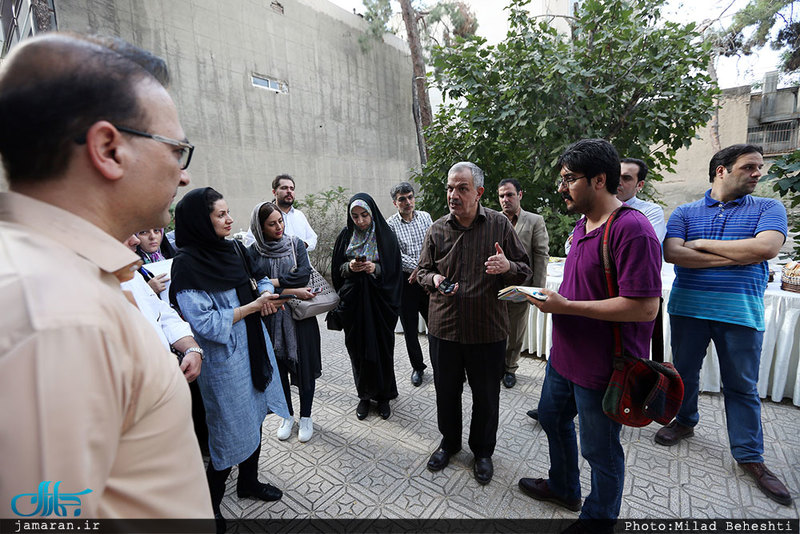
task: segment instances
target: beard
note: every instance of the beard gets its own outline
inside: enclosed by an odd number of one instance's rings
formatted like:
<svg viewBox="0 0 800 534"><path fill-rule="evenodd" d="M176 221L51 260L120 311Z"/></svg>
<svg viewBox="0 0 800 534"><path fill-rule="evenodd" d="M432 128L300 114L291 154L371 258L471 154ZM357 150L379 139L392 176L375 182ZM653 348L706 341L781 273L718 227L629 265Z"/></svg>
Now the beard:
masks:
<svg viewBox="0 0 800 534"><path fill-rule="evenodd" d="M276 199L276 202L279 207L288 208L286 207L291 207L293 203L293 199L287 201L285 197L280 199Z"/></svg>

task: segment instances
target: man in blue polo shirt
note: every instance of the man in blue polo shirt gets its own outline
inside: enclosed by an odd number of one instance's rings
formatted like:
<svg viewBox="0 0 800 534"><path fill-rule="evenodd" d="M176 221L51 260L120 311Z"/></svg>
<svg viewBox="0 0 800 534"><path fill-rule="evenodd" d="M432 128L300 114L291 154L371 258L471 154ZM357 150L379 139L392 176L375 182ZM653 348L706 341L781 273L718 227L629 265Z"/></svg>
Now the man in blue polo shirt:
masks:
<svg viewBox="0 0 800 534"><path fill-rule="evenodd" d="M548 437L550 464L549 478L524 478L519 481L520 490L534 499L550 502L574 511L581 510L580 519L598 521L584 526L588 532L608 531L619 515L624 481L624 452L619 440L621 425L605 415L602 409L602 399L611 377L614 352L614 323L620 323L625 346L632 354L648 357L650 339L661 293L661 246L647 217L635 209L622 208L610 229L610 249L617 276L618 296L609 299L600 246L608 217L623 204L616 196L620 178L620 163L617 150L605 140L585 139L571 145L559 158L560 176L556 183L569 213L585 214L575 225L573 244L565 263L563 281L558 292L542 290L547 296L547 301L529 300L543 312L553 314L553 342L538 407L540 424ZM574 420L579 415L581 453L591 466L591 491L582 504L577 442Z"/></svg>
<svg viewBox="0 0 800 534"><path fill-rule="evenodd" d="M750 196L760 178L763 165L762 149L758 146L738 144L722 149L712 157L709 167L711 187L703 199L677 207L669 219L664 247L665 260L675 264L676 275L668 307L671 318L673 360L685 384L683 404L675 420L658 431L654 438L657 444L671 446L692 435L699 419L698 408L699 374L709 341L713 340L718 354L731 452L741 467L754 478L762 492L779 504L788 505L793 501L784 484L763 464L763 438L757 385L764 327L764 294L768 279L767 260L776 256L786 238L787 220L785 208L777 200Z"/></svg>

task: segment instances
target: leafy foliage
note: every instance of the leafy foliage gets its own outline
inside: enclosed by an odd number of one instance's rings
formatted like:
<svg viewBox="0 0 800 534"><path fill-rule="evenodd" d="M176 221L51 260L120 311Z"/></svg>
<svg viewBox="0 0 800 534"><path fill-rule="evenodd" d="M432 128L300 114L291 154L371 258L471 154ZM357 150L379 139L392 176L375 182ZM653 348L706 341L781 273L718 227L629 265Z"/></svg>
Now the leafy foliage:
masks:
<svg viewBox="0 0 800 534"><path fill-rule="evenodd" d="M778 193L788 206L790 229L796 236L800 235L800 209L797 208L800 204L800 149L780 157L774 161L767 175L763 176L762 181L773 180L773 190ZM795 259L800 257L800 239L796 238L794 252Z"/></svg>
<svg viewBox="0 0 800 534"><path fill-rule="evenodd" d="M310 225L318 235L317 247L309 253L311 263L321 275L326 276L330 273L332 254L336 238L343 227L343 223L347 214L347 204L351 195L341 185L336 187L316 193L306 195L304 199L295 202L295 207L303 211Z"/></svg>
<svg viewBox="0 0 800 534"><path fill-rule="evenodd" d="M365 9L364 18L368 23L367 34L360 36L358 40L363 52L369 51L372 40L382 42L384 33L388 30L388 24L392 11L389 0L362 0Z"/></svg>
<svg viewBox="0 0 800 534"><path fill-rule="evenodd" d="M457 161L470 160L486 171L484 204L497 209L496 186L502 178L516 178L524 187L523 208L542 214L547 221L552 253L558 256L575 218L561 214L563 203L555 188L557 158L569 144L581 138L598 137L611 141L622 155L647 160L654 179L661 179L659 170L672 170L677 150L690 144L697 128L709 120L716 90L705 71L711 46L703 43L693 24L683 25L661 20L658 0L585 0L571 23L571 39L559 34L551 25L530 16L524 7L528 0L512 0L509 7L510 30L507 39L495 46L486 46L483 38L458 39L452 48L440 48L434 53L435 81L446 97L426 135L430 159L416 178L424 193L422 208L440 216L446 209L444 182L448 168Z"/></svg>
<svg viewBox="0 0 800 534"><path fill-rule="evenodd" d="M710 36L721 43L721 54L727 56L740 55L749 55L769 43L776 50L784 50L784 56L782 60L782 67L784 71L789 72L796 70L800 67L800 40L798 36L800 28L800 22L794 20L794 0L751 0L748 4L734 15L732 22L729 28L723 32ZM771 40L772 28L777 25L783 25L780 31ZM745 36L748 31L749 35Z"/></svg>

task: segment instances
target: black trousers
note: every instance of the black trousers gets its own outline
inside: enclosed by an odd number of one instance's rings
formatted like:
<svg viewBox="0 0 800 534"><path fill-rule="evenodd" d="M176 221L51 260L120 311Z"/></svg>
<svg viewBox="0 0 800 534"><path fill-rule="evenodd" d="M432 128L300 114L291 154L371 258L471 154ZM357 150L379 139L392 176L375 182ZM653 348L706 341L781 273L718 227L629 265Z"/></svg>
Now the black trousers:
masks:
<svg viewBox="0 0 800 534"><path fill-rule="evenodd" d="M418 338L418 316L420 313L427 324L428 304L428 294L418 283L410 284L404 279L402 285L402 289L400 319L402 326L409 359L413 369L422 371L427 367L424 362L421 347Z"/></svg>
<svg viewBox="0 0 800 534"><path fill-rule="evenodd" d="M277 363L283 389L290 415L294 416L294 412L292 402L290 384L291 386L290 372L284 360L278 358ZM302 385L298 385L300 404L300 417L310 417L311 415L313 401L315 390L315 382L311 381L310 389L303 389Z"/></svg>
<svg viewBox="0 0 800 534"><path fill-rule="evenodd" d="M476 458L484 458L491 457L495 448L499 414L499 396L504 367L506 341L478 344L464 344L445 340L429 335L429 341L431 360L434 371L438 426L442 436L440 447L453 454L461 450L462 420L462 405L463 381L465 373L472 393L472 412L469 437L469 446Z"/></svg>

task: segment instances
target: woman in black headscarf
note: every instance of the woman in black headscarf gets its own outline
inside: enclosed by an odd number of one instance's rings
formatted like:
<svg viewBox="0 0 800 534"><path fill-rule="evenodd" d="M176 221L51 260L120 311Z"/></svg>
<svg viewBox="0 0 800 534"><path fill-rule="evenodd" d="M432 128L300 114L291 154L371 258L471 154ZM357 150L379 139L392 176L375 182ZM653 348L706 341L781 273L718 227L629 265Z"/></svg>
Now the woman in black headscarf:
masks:
<svg viewBox="0 0 800 534"><path fill-rule="evenodd" d="M283 420L277 431L277 438L284 441L290 437L294 422L290 388L290 383L299 388L300 411L298 438L300 442L309 442L313 433L311 414L316 378L321 377L321 351L319 325L315 316L300 320L294 320L290 307L286 306L267 318L267 324L272 340L291 417ZM282 213L273 203L265 202L257 205L252 212L250 229L255 241L247 250L254 269L254 277L268 276L280 295L293 295L301 300L314 299L313 288L307 287L310 279L311 268L305 244L301 239L286 235Z"/></svg>
<svg viewBox="0 0 800 534"><path fill-rule="evenodd" d="M365 193L358 193L351 198L348 204L347 227L338 235L334 248L332 266L333 284L341 299L338 307L330 313L334 324L338 321L344 329L346 346L351 360L356 387L360 399L356 412L358 419L364 419L368 414L371 399L378 403L378 413L385 419L391 415L389 400L397 397L393 358L394 342L394 329L399 315L402 271L400 253L396 237L386 222L371 196Z"/></svg>
<svg viewBox="0 0 800 534"><path fill-rule="evenodd" d="M240 466L236 492L239 498L251 497L267 501L279 500L282 495L281 490L257 480L258 461L261 447L261 427L265 416L271 411L283 417L289 416L270 339L261 321L261 314L277 311L272 300L273 288L268 279L259 281L260 297L254 297L246 264L246 251L237 242L225 239L230 233L233 223L223 196L210 187L189 191L177 205L175 215L177 253L172 262L170 300L179 307L204 352L203 369L198 379L207 416L210 457L207 474L214 512L221 523L220 504L225 491L225 482L234 464Z"/></svg>

